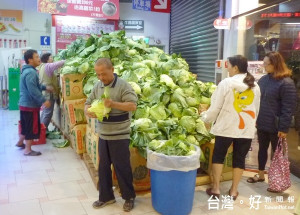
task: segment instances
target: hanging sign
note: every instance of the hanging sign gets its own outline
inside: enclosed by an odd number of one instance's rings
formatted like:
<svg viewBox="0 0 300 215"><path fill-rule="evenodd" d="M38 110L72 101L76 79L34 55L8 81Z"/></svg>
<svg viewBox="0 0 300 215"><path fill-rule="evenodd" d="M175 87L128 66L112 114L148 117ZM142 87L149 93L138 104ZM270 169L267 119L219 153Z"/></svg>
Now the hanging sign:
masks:
<svg viewBox="0 0 300 215"><path fill-rule="evenodd" d="M132 8L138 10L151 11L151 0L133 0L132 3Z"/></svg>
<svg viewBox="0 0 300 215"><path fill-rule="evenodd" d="M38 12L54 14L61 15L67 15L74 16L89 17L106 19L115 20L119 20L119 0L50 0L38 0Z"/></svg>
<svg viewBox="0 0 300 215"><path fill-rule="evenodd" d="M225 19L219 18L215 20L213 24L216 29L230 29L230 21L232 20L228 19Z"/></svg>
<svg viewBox="0 0 300 215"><path fill-rule="evenodd" d="M253 25L253 24L252 20L246 20L246 29L250 29Z"/></svg>
<svg viewBox="0 0 300 215"><path fill-rule="evenodd" d="M124 30L139 31L143 32L144 30L144 20L120 20L119 23L119 30Z"/></svg>
<svg viewBox="0 0 300 215"><path fill-rule="evenodd" d="M151 9L151 11L155 12L170 13L171 11L171 0L152 0Z"/></svg>
<svg viewBox="0 0 300 215"><path fill-rule="evenodd" d="M0 10L0 36L1 34L14 35L20 35L22 31L23 27L22 22L22 11L20 10Z"/></svg>
<svg viewBox="0 0 300 215"><path fill-rule="evenodd" d="M171 0L133 0L132 3L133 9L148 11L156 12L169 13L170 13L171 9Z"/></svg>
<svg viewBox="0 0 300 215"><path fill-rule="evenodd" d="M40 45L45 46L50 46L50 36L40 36Z"/></svg>

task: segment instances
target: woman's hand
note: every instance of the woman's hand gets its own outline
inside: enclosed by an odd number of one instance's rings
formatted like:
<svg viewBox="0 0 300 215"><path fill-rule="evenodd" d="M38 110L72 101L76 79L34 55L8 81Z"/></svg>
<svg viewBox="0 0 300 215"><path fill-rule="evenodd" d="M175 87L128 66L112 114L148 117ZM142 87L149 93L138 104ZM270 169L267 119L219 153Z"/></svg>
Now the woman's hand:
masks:
<svg viewBox="0 0 300 215"><path fill-rule="evenodd" d="M46 91L50 92L54 92L54 90L53 86L52 86L48 85L50 86L46 86Z"/></svg>

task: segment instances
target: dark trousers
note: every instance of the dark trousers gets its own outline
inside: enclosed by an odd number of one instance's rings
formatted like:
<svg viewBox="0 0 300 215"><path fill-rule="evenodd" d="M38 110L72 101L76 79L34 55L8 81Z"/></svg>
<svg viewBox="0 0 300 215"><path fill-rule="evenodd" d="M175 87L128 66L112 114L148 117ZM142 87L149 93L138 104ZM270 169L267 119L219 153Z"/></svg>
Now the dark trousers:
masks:
<svg viewBox="0 0 300 215"><path fill-rule="evenodd" d="M257 130L258 139L259 145L258 158L259 166L259 170L265 170L265 166L267 162L268 156L268 149L271 141L272 150L274 154L275 151L278 143L279 138L278 137L278 133L271 133L260 130Z"/></svg>
<svg viewBox="0 0 300 215"><path fill-rule="evenodd" d="M213 163L223 164L224 162L225 157L229 147L233 142L233 156L232 167L235 168L245 169L245 158L251 146L252 139L242 138L232 138L228 137L216 136L215 139L215 143L213 155L212 162Z"/></svg>
<svg viewBox="0 0 300 215"><path fill-rule="evenodd" d="M30 140L39 139L40 137L41 128L40 123L40 118L39 111L24 111L20 110L21 131L21 135L25 136L25 140Z"/></svg>
<svg viewBox="0 0 300 215"><path fill-rule="evenodd" d="M132 171L130 163L129 139L117 140L104 140L99 137L99 155L100 159L99 164L99 200L103 202L109 201L115 198L112 187L112 177L111 164L113 164L122 196L123 199L128 200L136 197L135 192L133 186L133 180Z"/></svg>

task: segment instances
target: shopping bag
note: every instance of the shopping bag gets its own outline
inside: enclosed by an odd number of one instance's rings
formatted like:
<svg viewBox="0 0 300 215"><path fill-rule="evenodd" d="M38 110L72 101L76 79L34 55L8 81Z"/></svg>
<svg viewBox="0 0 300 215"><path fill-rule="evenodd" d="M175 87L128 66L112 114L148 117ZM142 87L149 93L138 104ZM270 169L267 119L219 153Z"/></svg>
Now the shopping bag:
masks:
<svg viewBox="0 0 300 215"><path fill-rule="evenodd" d="M296 206L294 213L297 215L300 215L300 196L299 196Z"/></svg>
<svg viewBox="0 0 300 215"><path fill-rule="evenodd" d="M273 157L272 160L268 173L269 185L268 191L273 192L282 192L286 190L291 186L290 173L290 163L288 159L288 148L287 143L285 138L280 138Z"/></svg>

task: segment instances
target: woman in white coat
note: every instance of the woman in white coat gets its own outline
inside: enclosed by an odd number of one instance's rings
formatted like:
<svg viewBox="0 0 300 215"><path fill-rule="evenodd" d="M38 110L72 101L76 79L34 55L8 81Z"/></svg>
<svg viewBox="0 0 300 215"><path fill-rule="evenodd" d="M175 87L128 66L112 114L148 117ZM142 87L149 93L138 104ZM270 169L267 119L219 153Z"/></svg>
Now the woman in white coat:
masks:
<svg viewBox="0 0 300 215"><path fill-rule="evenodd" d="M232 185L228 193L235 200L238 195L238 185L245 168L245 158L249 149L256 130L255 125L258 114L260 101L260 90L258 86L254 81L254 77L247 71L248 63L246 58L240 55L236 55L228 58L228 67L229 77L221 81L213 94L210 108L205 112L200 115L205 123L213 123L211 130L211 133L215 135L215 143L212 162L212 166L213 184L212 188L208 188L206 192L209 196L218 197L219 199L220 191L220 180L225 156L230 145L233 144L233 178Z"/></svg>

